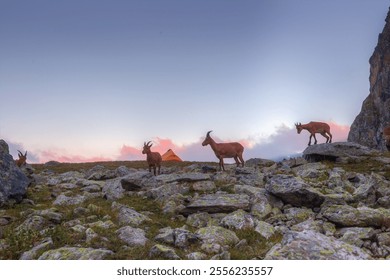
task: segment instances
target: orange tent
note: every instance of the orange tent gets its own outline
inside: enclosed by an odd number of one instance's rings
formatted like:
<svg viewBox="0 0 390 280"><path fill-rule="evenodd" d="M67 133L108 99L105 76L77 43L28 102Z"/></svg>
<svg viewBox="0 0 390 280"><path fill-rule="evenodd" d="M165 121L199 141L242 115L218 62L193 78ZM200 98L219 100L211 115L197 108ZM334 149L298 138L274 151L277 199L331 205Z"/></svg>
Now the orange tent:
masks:
<svg viewBox="0 0 390 280"><path fill-rule="evenodd" d="M165 161L176 161L180 162L183 160L175 154L170 148L167 152L162 155L162 160Z"/></svg>

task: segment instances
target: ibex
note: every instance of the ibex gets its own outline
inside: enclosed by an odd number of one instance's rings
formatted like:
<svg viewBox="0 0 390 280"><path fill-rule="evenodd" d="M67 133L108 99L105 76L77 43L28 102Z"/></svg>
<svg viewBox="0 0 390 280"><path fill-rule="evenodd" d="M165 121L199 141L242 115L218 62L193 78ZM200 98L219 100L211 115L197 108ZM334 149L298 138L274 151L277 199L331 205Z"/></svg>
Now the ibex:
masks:
<svg viewBox="0 0 390 280"><path fill-rule="evenodd" d="M205 139L202 144L202 146L210 145L216 156L219 160L219 164L220 170L221 170L225 171L224 166L223 158L234 158L235 161L238 167L240 163L244 166L244 161L242 156L244 149L244 148L241 144L237 142L227 143L217 143L211 138L210 133L213 131L208 131Z"/></svg>
<svg viewBox="0 0 390 280"><path fill-rule="evenodd" d="M383 133L384 137L387 150L390 151L390 126L388 126L384 128Z"/></svg>
<svg viewBox="0 0 390 280"><path fill-rule="evenodd" d="M18 153L19 159L15 160L16 165L19 167L20 167L26 164L27 154L27 150L23 156L23 153L22 152L18 150Z"/></svg>
<svg viewBox="0 0 390 280"><path fill-rule="evenodd" d="M149 167L149 172L151 172L151 167L153 167L154 173L155 177L156 175L156 167L158 167L158 175L160 175L160 171L162 159L160 153L156 152L151 152L150 148L154 144L150 144L151 140L147 143L144 142L144 144L142 154L146 154L147 156L147 160Z"/></svg>
<svg viewBox="0 0 390 280"><path fill-rule="evenodd" d="M328 124L321 122L311 122L307 124L303 124L299 123L295 124L297 131L299 135L303 129L304 129L308 130L310 134L308 146L310 146L312 137L314 137L315 141L314 144L317 144L317 140L315 134L319 132L322 136L326 138L326 143L331 143L332 141L332 135L330 132L330 127Z"/></svg>

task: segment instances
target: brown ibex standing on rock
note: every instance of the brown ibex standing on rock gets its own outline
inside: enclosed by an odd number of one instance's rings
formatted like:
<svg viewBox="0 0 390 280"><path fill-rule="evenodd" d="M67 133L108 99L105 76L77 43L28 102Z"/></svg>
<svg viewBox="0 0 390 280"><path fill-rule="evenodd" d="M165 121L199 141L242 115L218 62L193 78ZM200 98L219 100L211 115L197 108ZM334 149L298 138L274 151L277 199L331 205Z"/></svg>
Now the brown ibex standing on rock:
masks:
<svg viewBox="0 0 390 280"><path fill-rule="evenodd" d="M315 136L316 133L320 133L321 135L327 139L325 143L332 143L332 135L330 132L330 127L328 124L321 122L311 122L307 124L303 124L299 123L295 124L297 131L299 135L303 129L304 129L308 130L310 134L308 146L310 146L312 137L314 137L315 142L313 143L317 145L317 140Z"/></svg>
<svg viewBox="0 0 390 280"><path fill-rule="evenodd" d="M241 144L237 142L227 143L217 143L209 136L212 131L208 131L205 140L203 141L202 146L210 145L219 161L220 170L224 170L225 172L223 158L234 158L235 161L238 167L240 163L244 166L244 161L242 156L244 149L244 148Z"/></svg>
<svg viewBox="0 0 390 280"><path fill-rule="evenodd" d="M156 167L158 167L158 175L160 175L160 171L162 159L160 153L156 152L151 152L150 148L154 144L150 144L151 141L147 142L149 143L145 143L144 141L144 145L142 153L147 155L147 160L149 167L149 172L151 172L151 167L153 167L154 173L155 177L156 175Z"/></svg>
<svg viewBox="0 0 390 280"><path fill-rule="evenodd" d="M19 167L20 167L26 164L27 154L27 150L23 156L23 153L22 152L18 150L18 153L19 159L15 160L16 165Z"/></svg>

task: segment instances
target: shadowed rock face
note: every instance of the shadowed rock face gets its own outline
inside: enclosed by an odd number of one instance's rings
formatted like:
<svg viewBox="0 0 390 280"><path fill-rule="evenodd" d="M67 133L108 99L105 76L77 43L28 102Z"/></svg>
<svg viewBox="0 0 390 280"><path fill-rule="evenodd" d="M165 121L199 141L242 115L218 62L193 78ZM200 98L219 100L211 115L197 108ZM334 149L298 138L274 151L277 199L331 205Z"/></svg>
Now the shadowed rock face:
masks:
<svg viewBox="0 0 390 280"><path fill-rule="evenodd" d="M355 142L368 147L384 150L386 149L383 133L384 127L390 125L390 12L389 12L386 19L386 23L382 32L379 36L377 45L369 61L370 63L370 75L369 79L370 83L370 93L363 103L361 111L356 118L351 126L350 132L348 137L348 141Z"/></svg>
<svg viewBox="0 0 390 280"><path fill-rule="evenodd" d="M4 140L0 140L0 207L6 204L10 199L14 199L18 202L20 202L26 193L29 182L28 178L26 176L15 163L12 157L9 153L8 144Z"/></svg>

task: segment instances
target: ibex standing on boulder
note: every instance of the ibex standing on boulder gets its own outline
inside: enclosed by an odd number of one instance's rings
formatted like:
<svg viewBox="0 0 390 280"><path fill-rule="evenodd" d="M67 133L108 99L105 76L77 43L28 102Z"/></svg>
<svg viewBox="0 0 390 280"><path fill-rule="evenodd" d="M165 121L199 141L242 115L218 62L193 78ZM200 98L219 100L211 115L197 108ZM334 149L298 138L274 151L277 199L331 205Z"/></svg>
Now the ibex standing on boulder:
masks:
<svg viewBox="0 0 390 280"><path fill-rule="evenodd" d="M227 143L217 143L211 138L210 133L213 131L208 131L205 140L203 141L202 146L210 145L219 161L220 170L221 170L225 171L224 166L223 158L234 158L235 161L238 167L240 163L244 166L244 161L242 156L244 149L244 148L241 144L237 142Z"/></svg>
<svg viewBox="0 0 390 280"><path fill-rule="evenodd" d="M158 175L160 175L160 171L162 159L160 153L156 152L151 152L150 148L154 144L150 144L151 140L147 143L144 142L144 144L142 154L146 154L147 156L147 160L149 167L149 172L151 172L151 167L153 167L154 173L155 177L156 175L156 167L158 167Z"/></svg>
<svg viewBox="0 0 390 280"><path fill-rule="evenodd" d="M303 124L299 123L295 124L297 131L299 135L303 129L308 130L310 134L308 146L310 146L312 137L314 137L315 142L313 143L317 145L317 140L315 136L316 133L320 133L321 135L327 139L325 143L332 143L332 135L330 132L330 127L328 124L321 122L311 122L307 124Z"/></svg>
<svg viewBox="0 0 390 280"><path fill-rule="evenodd" d="M23 153L22 152L18 150L18 153L19 159L15 160L16 165L19 167L20 167L26 164L27 154L27 150L23 156Z"/></svg>

